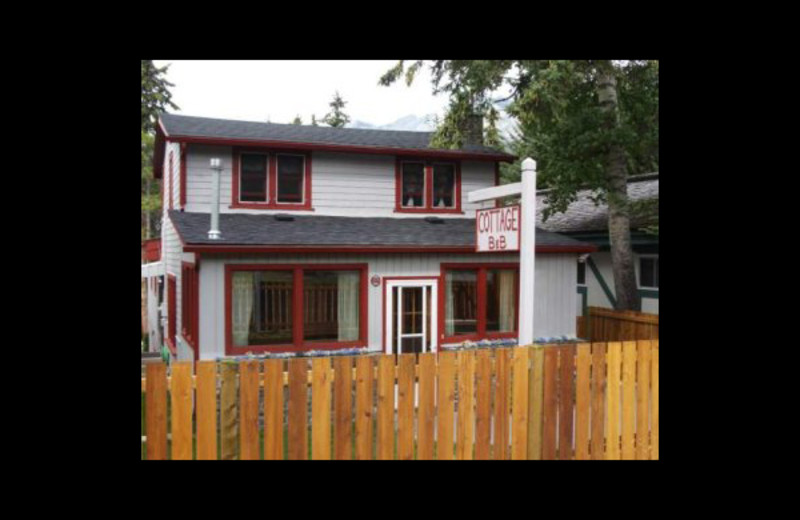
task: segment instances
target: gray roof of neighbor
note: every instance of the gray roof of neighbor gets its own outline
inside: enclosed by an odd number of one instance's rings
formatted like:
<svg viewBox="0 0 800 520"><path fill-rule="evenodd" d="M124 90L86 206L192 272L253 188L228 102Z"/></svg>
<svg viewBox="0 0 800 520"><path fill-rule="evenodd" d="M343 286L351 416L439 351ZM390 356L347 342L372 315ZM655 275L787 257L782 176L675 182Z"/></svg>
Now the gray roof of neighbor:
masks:
<svg viewBox="0 0 800 520"><path fill-rule="evenodd" d="M273 214L262 214L220 213L220 224L221 240L212 240L207 237L211 216L207 213L192 213L172 210L168 213L184 244L204 245L319 246L460 247L475 247L475 219L465 218L448 218L437 224L428 223L424 218L365 218L329 216L302 216L292 215L294 221L278 221ZM537 229L537 245L550 246L584 246L589 248L593 246L562 235Z"/></svg>
<svg viewBox="0 0 800 520"><path fill-rule="evenodd" d="M433 134L429 132L340 128L320 126L284 124L217 119L163 113L160 117L168 136L216 138L275 141L328 145L399 148L398 149L436 150L428 145ZM502 151L487 146L465 145L457 151L479 154L513 156ZM451 152L457 150L445 150Z"/></svg>
<svg viewBox="0 0 800 520"><path fill-rule="evenodd" d="M595 205L591 198L593 190L583 190L578 193L578 199L569 205L566 212L551 214L546 223L542 221L543 211L546 206L546 190L541 190L537 195L537 224L540 228L559 233L565 233L599 231L608 231L608 204ZM629 177L627 189L630 200L639 201L650 199L658 199L659 191L658 172ZM648 224L654 215L638 213L631 216L631 228L636 229ZM654 209L657 213L657 203Z"/></svg>

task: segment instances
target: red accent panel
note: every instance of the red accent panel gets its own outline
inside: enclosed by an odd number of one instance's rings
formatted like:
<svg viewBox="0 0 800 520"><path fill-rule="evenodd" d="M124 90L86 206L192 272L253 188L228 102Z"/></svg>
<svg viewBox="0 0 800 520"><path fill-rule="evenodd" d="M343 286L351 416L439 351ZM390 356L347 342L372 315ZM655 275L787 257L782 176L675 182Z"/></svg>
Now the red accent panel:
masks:
<svg viewBox="0 0 800 520"><path fill-rule="evenodd" d="M184 209L186 204L187 177L186 176L186 155L187 157L186 148L187 147L186 143L181 143L180 147L180 205L181 209Z"/></svg>
<svg viewBox="0 0 800 520"><path fill-rule="evenodd" d="M397 155L444 159L465 159L483 161L498 161L513 162L517 157L509 154L485 154L455 150L430 150L408 149L388 147L324 144L320 144L286 141L199 137L191 136L171 136L170 140L177 142L212 144L231 146L256 147L277 147L287 150L315 150L337 152L345 152L384 155Z"/></svg>
<svg viewBox="0 0 800 520"><path fill-rule="evenodd" d="M159 260L161 255L161 238L155 238L142 241L142 259L146 262L155 262Z"/></svg>
<svg viewBox="0 0 800 520"><path fill-rule="evenodd" d="M199 310L199 282L196 265L188 262L182 262L182 335L184 339L194 351L197 359L199 342L198 337L199 328L198 324Z"/></svg>
<svg viewBox="0 0 800 520"><path fill-rule="evenodd" d="M368 264L225 264L225 353L229 356L245 354L249 352L255 353L274 352L301 352L313 350L334 350L347 348L368 346L368 289L367 280ZM244 270L280 270L293 272L293 343L284 345L255 346L237 347L233 345L232 316L232 276L234 272ZM361 270L360 287L360 338L356 341L339 342L323 341L304 341L303 336L303 270Z"/></svg>
<svg viewBox="0 0 800 520"><path fill-rule="evenodd" d="M448 247L430 246L426 247L420 246L318 246L311 245L291 246L277 246L213 245L190 245L184 245L184 252L215 253L355 253L460 253L485 255L490 253L476 253L474 246L460 246ZM536 253L588 253L596 251L597 247L592 245L580 246L540 246L536 247Z"/></svg>
<svg viewBox="0 0 800 520"><path fill-rule="evenodd" d="M174 156L173 151L170 151L169 156L169 169L167 177L168 177L169 190L168 193L168 207L171 211L173 208L173 187L174 181L172 173L173 171L173 166L174 162L173 157Z"/></svg>
<svg viewBox="0 0 800 520"><path fill-rule="evenodd" d="M168 314L167 325L167 333L166 342L169 349L173 355L177 355L176 344L176 321L175 317L176 311L176 277L171 274L167 274L167 310Z"/></svg>

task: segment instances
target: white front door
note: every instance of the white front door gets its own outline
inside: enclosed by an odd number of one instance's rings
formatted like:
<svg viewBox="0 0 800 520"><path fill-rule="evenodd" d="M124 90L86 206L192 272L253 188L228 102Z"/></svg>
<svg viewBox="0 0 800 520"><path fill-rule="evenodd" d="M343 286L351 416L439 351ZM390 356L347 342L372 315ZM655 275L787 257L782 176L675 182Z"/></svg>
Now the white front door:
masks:
<svg viewBox="0 0 800 520"><path fill-rule="evenodd" d="M437 281L432 279L421 279L419 280L388 280L386 287L385 332L385 345L386 353L408 353L437 352L437 326L438 322L437 307Z"/></svg>

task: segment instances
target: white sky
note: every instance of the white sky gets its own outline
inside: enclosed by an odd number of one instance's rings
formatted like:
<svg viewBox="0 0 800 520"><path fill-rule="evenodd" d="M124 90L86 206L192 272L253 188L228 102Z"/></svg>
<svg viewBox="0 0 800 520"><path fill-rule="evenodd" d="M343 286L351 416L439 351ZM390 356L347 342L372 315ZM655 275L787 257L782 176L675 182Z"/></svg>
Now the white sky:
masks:
<svg viewBox="0 0 800 520"><path fill-rule="evenodd" d="M387 124L409 114L420 116L432 113L442 116L447 103L446 95L432 95L432 82L427 63L420 69L411 88L402 80L389 87L378 86L378 79L395 64L397 60L379 61L209 61L153 60L157 67L170 64L166 77L175 86L171 88L173 100L180 108L176 113L195 116L284 123L290 123L298 113L304 124L309 124L312 112L320 120L329 110L329 103L337 89L346 102L345 111L351 118L376 125Z"/></svg>

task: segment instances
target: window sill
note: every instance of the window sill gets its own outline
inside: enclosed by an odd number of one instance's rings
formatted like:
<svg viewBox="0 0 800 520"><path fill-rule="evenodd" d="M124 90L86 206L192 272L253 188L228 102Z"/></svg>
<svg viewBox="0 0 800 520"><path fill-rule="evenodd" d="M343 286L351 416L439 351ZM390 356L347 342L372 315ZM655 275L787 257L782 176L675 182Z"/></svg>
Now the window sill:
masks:
<svg viewBox="0 0 800 520"><path fill-rule="evenodd" d="M435 208L395 208L394 213L420 213L443 214L464 214L464 211L457 208L441 208L443 209Z"/></svg>
<svg viewBox="0 0 800 520"><path fill-rule="evenodd" d="M262 346L256 346L238 347L230 346L227 350L226 355L235 356L241 356L250 353L256 354L265 353L288 353L307 352L317 350L341 350L353 348L361 348L369 346L367 341L331 342L319 341L321 342L304 342L300 348L293 344L289 344Z"/></svg>
<svg viewBox="0 0 800 520"><path fill-rule="evenodd" d="M475 334L459 335L461 336L444 337L440 338L440 344L459 343L467 341L478 342L484 340L490 340L514 338L518 337L518 331L514 331L512 332L501 332L489 333L482 335Z"/></svg>

